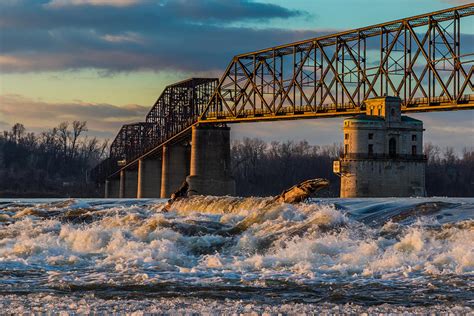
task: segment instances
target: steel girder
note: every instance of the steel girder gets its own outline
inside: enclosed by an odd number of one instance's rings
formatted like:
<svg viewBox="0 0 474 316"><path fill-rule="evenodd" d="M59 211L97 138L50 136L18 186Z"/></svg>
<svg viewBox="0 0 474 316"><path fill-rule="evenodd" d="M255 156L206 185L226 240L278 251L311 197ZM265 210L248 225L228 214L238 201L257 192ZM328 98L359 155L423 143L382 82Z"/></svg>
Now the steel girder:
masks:
<svg viewBox="0 0 474 316"><path fill-rule="evenodd" d="M231 122L289 118L345 115L364 111L364 100L384 95L399 96L403 101L403 110L422 111L465 108L474 108L474 101L472 79L474 57L473 44L466 38L473 35L461 34L461 19L474 15L474 5L470 4L450 9L298 42L235 56L227 68L209 102L199 118L199 122Z"/></svg>
<svg viewBox="0 0 474 316"><path fill-rule="evenodd" d="M158 147L168 140L177 135L196 122L199 116L208 102L210 97L216 88L218 82L218 78L192 78L167 86L157 100L149 112L146 117L146 121L142 122L123 125L110 147L109 157L103 161L91 171L92 177L98 182L117 172L124 166L135 160L139 157Z"/></svg>
<svg viewBox="0 0 474 316"><path fill-rule="evenodd" d="M110 149L110 157L118 161L127 161L131 160L142 153L151 140L147 137L149 132L152 127L152 123L141 122L137 123L123 125L116 137L112 143Z"/></svg>
<svg viewBox="0 0 474 316"><path fill-rule="evenodd" d="M155 147L195 123L207 104L217 86L218 78L191 78L171 85L166 87L149 112L146 117L146 122L153 126L153 130L151 134L151 145Z"/></svg>

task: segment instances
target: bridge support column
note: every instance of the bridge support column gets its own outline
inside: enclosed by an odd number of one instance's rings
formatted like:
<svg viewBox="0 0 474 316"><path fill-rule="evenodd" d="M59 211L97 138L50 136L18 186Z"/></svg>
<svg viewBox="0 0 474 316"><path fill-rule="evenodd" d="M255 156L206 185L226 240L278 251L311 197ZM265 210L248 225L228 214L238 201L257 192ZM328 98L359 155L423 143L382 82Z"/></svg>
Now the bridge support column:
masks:
<svg viewBox="0 0 474 316"><path fill-rule="evenodd" d="M163 146L162 166L161 189L160 198L169 198L173 192L179 188L186 178L189 173L189 153L188 146L181 144L175 144L171 145L167 145Z"/></svg>
<svg viewBox="0 0 474 316"><path fill-rule="evenodd" d="M214 195L218 196L227 195L235 195L235 182L231 175L230 142L230 127L200 126L193 126L192 131L191 161L190 174L187 178L189 185L189 195L199 194L200 195Z"/></svg>
<svg viewBox="0 0 474 316"><path fill-rule="evenodd" d="M105 181L105 198L118 198L119 196L120 184L120 180L118 179L110 179Z"/></svg>
<svg viewBox="0 0 474 316"><path fill-rule="evenodd" d="M109 198L110 194L110 182L109 180L105 180L104 193L104 198Z"/></svg>
<svg viewBox="0 0 474 316"><path fill-rule="evenodd" d="M119 189L119 198L125 198L125 180L126 182L125 175L125 170L121 170L120 172Z"/></svg>
<svg viewBox="0 0 474 316"><path fill-rule="evenodd" d="M128 198L135 198L137 197L138 177L138 171L136 170L126 170L125 173L125 197Z"/></svg>
<svg viewBox="0 0 474 316"><path fill-rule="evenodd" d="M121 170L120 173L120 183L119 198L136 198L137 194L137 189L138 181L137 183L138 174L137 170Z"/></svg>
<svg viewBox="0 0 474 316"><path fill-rule="evenodd" d="M138 177L137 198L159 198L161 193L162 162L158 159L140 159L138 166Z"/></svg>

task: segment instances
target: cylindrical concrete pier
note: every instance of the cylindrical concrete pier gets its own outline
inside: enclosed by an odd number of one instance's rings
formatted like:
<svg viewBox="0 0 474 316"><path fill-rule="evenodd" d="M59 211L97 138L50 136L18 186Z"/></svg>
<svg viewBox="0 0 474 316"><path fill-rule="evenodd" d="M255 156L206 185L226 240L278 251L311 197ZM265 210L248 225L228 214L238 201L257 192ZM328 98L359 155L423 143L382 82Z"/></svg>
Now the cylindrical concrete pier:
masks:
<svg viewBox="0 0 474 316"><path fill-rule="evenodd" d="M125 183L126 181L125 170L121 170L120 172L119 189L119 198L125 198Z"/></svg>
<svg viewBox="0 0 474 316"><path fill-rule="evenodd" d="M104 191L104 198L109 198L110 194L110 184L109 180L105 180Z"/></svg>
<svg viewBox="0 0 474 316"><path fill-rule="evenodd" d="M137 198L159 198L161 193L162 163L160 159L140 159L138 167L138 179Z"/></svg>
<svg viewBox="0 0 474 316"><path fill-rule="evenodd" d="M125 198L135 198L137 197L138 177L138 170L126 170L125 173Z"/></svg>
<svg viewBox="0 0 474 316"><path fill-rule="evenodd" d="M171 145L167 145L163 146L162 166L161 189L160 198L169 198L173 192L177 190L185 180L187 175L189 174L189 151L188 146L181 144L175 144Z"/></svg>
<svg viewBox="0 0 474 316"><path fill-rule="evenodd" d="M213 195L217 196L228 195L235 195L235 181L231 175L230 140L230 128L226 127L204 126L194 126L192 129L192 137L190 175L186 178L189 184L189 195L199 194L200 195Z"/></svg>
<svg viewBox="0 0 474 316"><path fill-rule="evenodd" d="M120 185L120 180L117 178L113 178L115 179L110 179L106 180L105 187L105 198L117 198L119 197Z"/></svg>
<svg viewBox="0 0 474 316"><path fill-rule="evenodd" d="M138 175L138 171L136 170L121 170L120 173L120 183L119 198L136 198L137 196Z"/></svg>

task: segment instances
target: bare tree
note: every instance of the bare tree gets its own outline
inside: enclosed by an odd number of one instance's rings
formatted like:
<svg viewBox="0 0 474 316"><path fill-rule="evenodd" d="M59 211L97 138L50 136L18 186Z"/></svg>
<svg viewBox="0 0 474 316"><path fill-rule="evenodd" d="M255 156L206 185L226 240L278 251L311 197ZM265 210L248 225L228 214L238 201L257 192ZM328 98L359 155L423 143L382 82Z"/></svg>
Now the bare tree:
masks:
<svg viewBox="0 0 474 316"><path fill-rule="evenodd" d="M14 142L18 143L21 139L22 138L25 131L25 128L23 124L17 123L12 127L12 137Z"/></svg>
<svg viewBox="0 0 474 316"><path fill-rule="evenodd" d="M72 124L72 134L70 131L69 135L69 139L71 144L70 154L71 158L74 158L76 151L77 142L79 138L82 133L88 131L86 121L78 121L74 120Z"/></svg>
<svg viewBox="0 0 474 316"><path fill-rule="evenodd" d="M57 126L58 137L62 150L63 154L65 158L67 157L68 149L68 140L70 139L70 135L71 133L68 128L69 128L69 122L62 122Z"/></svg>

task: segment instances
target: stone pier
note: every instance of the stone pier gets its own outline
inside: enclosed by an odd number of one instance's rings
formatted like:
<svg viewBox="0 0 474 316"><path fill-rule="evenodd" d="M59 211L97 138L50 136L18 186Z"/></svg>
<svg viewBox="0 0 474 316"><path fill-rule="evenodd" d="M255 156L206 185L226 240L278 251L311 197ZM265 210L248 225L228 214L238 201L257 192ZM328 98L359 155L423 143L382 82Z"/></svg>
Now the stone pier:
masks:
<svg viewBox="0 0 474 316"><path fill-rule="evenodd" d="M173 192L179 188L186 178L189 173L189 146L181 143L169 145L163 146L162 166L161 187L161 191L160 198L169 198Z"/></svg>
<svg viewBox="0 0 474 316"><path fill-rule="evenodd" d="M161 160L156 158L154 159L148 158L150 159L140 159L138 165L138 179L137 194L137 198L159 198L161 193L162 162Z"/></svg>
<svg viewBox="0 0 474 316"><path fill-rule="evenodd" d="M217 196L228 195L235 195L235 182L231 175L230 142L230 127L202 126L193 126L192 131L191 160L190 169L190 174L187 178L189 185L189 195L213 195Z"/></svg>

